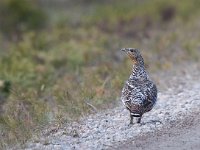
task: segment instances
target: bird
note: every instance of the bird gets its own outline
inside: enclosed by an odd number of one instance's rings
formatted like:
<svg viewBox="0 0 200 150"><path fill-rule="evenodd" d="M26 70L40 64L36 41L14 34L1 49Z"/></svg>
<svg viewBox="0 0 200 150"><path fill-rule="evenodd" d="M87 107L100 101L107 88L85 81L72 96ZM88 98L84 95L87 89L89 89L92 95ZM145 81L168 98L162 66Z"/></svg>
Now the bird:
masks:
<svg viewBox="0 0 200 150"><path fill-rule="evenodd" d="M130 124L133 124L133 118L136 117L137 119L137 123L141 123L141 119L143 114L150 111L154 106L156 104L157 98L157 88L153 81L151 80L145 67L144 60L141 54L139 49L135 48L122 48L121 51L125 52L130 58L132 60L133 66L131 74L129 78L124 84L124 86L121 93L121 100L125 107L129 110L130 114Z"/></svg>

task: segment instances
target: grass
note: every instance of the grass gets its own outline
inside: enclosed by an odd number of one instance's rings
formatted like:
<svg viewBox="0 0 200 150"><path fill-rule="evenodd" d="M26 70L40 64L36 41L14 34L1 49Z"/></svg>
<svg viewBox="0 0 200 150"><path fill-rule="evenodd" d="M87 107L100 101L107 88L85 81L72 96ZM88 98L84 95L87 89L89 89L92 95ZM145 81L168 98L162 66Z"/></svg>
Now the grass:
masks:
<svg viewBox="0 0 200 150"><path fill-rule="evenodd" d="M44 126L52 121L56 121L61 123L70 121L97 111L114 107L118 101L123 83L130 73L131 63L119 50L122 47L137 47L141 49L149 71L154 72L168 69L175 64L185 61L198 61L200 55L198 51L200 37L198 24L199 12L199 2L196 0L192 1L183 0L182 3L171 0L167 2L163 1L152 0L139 2L134 1L120 2L122 1L103 3L93 3L67 9L58 8L49 14L50 24L47 28L39 32L33 31L28 31L23 33L21 40L15 42L4 39L1 35L0 58L0 79L1 83L10 82L11 86L9 94L3 97L0 118L0 127L1 133L0 137L1 148L6 148L17 143L22 143L32 136L40 126ZM1 89L6 85L0 84L0 95L6 92ZM48 7L48 12L52 9Z"/></svg>

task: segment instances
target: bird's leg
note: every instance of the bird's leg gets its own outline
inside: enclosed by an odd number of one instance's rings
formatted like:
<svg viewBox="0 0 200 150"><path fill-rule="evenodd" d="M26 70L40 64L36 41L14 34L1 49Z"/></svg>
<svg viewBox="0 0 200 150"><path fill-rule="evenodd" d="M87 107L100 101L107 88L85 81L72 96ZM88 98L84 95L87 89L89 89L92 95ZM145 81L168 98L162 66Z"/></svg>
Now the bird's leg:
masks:
<svg viewBox="0 0 200 150"><path fill-rule="evenodd" d="M130 114L130 124L133 124L133 115Z"/></svg>
<svg viewBox="0 0 200 150"><path fill-rule="evenodd" d="M137 119L137 123L140 123L141 121L142 116L138 118Z"/></svg>

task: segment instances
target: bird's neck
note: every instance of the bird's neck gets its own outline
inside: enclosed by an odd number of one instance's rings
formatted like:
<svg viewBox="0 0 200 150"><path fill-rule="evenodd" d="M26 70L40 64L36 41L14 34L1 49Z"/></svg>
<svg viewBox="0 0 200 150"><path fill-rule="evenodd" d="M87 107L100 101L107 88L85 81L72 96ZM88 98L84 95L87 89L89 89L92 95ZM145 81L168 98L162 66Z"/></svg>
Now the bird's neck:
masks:
<svg viewBox="0 0 200 150"><path fill-rule="evenodd" d="M148 75L143 64L140 64L137 63L133 64L132 72L129 79L132 80L144 80L149 79Z"/></svg>

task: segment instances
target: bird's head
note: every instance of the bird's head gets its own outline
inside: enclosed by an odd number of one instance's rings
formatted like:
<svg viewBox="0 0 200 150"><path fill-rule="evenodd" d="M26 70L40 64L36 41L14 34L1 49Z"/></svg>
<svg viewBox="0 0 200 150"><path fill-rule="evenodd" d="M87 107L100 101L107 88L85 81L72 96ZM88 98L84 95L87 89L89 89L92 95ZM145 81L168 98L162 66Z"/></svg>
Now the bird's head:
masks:
<svg viewBox="0 0 200 150"><path fill-rule="evenodd" d="M144 65L143 59L141 55L139 50L136 48L122 48L121 51L125 52L131 59L132 60L134 64L139 64Z"/></svg>

